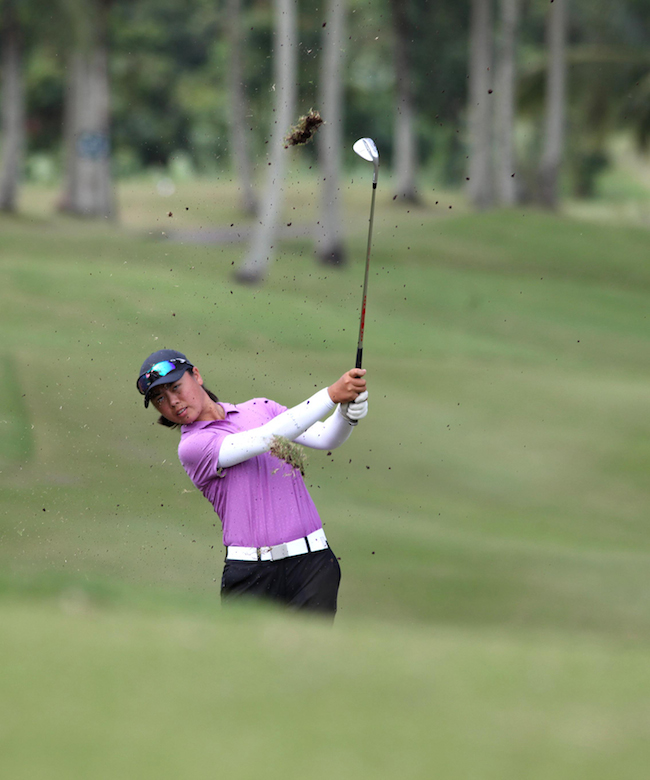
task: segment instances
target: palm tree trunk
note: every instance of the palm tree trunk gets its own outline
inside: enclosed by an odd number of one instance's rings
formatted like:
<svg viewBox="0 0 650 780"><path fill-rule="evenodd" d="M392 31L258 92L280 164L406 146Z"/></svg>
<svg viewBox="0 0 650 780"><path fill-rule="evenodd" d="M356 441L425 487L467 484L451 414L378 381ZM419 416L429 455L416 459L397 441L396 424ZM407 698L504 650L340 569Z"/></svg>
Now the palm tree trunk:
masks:
<svg viewBox="0 0 650 780"><path fill-rule="evenodd" d="M251 156L248 139L249 135L246 119L247 105L244 86L244 73L242 57L243 36L242 31L242 0L228 0L227 12L229 28L230 50L229 84L230 104L230 142L234 166L240 187L242 211L248 215L255 215L257 207L253 185Z"/></svg>
<svg viewBox="0 0 650 780"><path fill-rule="evenodd" d="M270 158L268 164L268 172L260 214L260 220L253 237L247 257L235 274L236 280L247 283L260 282L264 278L273 255L275 237L283 203L283 183L287 162L287 154L284 138L292 123L296 101L296 19L297 13L296 0L275 0L275 41L274 52L275 100L274 117L270 145Z"/></svg>
<svg viewBox="0 0 650 780"><path fill-rule="evenodd" d="M21 35L14 2L7 2L5 6L4 22L0 44L2 52L2 86L1 90L2 100L0 125L2 145L2 161L0 171L0 211L11 212L16 210L19 182L25 144L25 103L22 70Z"/></svg>
<svg viewBox="0 0 650 780"><path fill-rule="evenodd" d="M318 136L319 163L322 175L320 220L317 226L316 249L317 257L323 264L339 266L345 264L345 251L343 242L340 200L340 180L343 126L343 95L342 74L344 58L343 46L347 5L347 0L328 0L323 31L323 65L321 71L320 108L326 120Z"/></svg>
<svg viewBox="0 0 650 780"><path fill-rule="evenodd" d="M393 22L394 52L394 62L396 82L396 109L394 129L394 168L396 179L394 194L399 198L412 203L419 202L416 185L417 152L416 148L415 115L410 65L409 48L412 37L409 22L407 0L391 0Z"/></svg>
<svg viewBox="0 0 650 780"><path fill-rule="evenodd" d="M493 179L492 138L492 57L493 39L492 0L472 0L470 26L469 89L468 123L469 137L468 196L471 202L476 208L483 209L492 205L494 192Z"/></svg>
<svg viewBox="0 0 650 780"><path fill-rule="evenodd" d="M547 54L548 58L544 131L544 145L539 171L539 203L549 209L557 209L559 197L559 177L564 147L566 112L566 81L567 75L566 52L566 42L568 15L567 6L568 0L555 0L548 10L547 23Z"/></svg>
<svg viewBox="0 0 650 780"><path fill-rule="evenodd" d="M516 114L516 40L519 11L519 0L500 0L499 56L496 77L496 119L495 123L497 144L497 162L496 181L499 200L502 204L510 206L515 204L517 199L517 184L515 178L515 158L514 133Z"/></svg>
<svg viewBox="0 0 650 780"><path fill-rule="evenodd" d="M64 120L64 135L66 151L66 169L65 186L60 205L63 211L82 216L103 217L113 216L115 211L111 180L109 128L110 124L110 90L108 74L107 15L111 0L100 0L93 5L94 36L91 41L80 42L69 63Z"/></svg>

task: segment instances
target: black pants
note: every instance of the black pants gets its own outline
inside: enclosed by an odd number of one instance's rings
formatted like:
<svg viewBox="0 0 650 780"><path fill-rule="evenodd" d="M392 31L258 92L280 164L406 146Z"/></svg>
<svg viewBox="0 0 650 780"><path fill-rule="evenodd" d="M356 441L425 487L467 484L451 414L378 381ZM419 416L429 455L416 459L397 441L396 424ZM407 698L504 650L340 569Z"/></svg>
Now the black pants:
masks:
<svg viewBox="0 0 650 780"><path fill-rule="evenodd" d="M250 562L244 561L226 560L223 572L221 588L221 596L224 603L236 598L249 597L268 599L295 609L310 611L334 616L337 609L337 597L341 574L338 560L330 548L324 550L287 558L277 561Z"/></svg>

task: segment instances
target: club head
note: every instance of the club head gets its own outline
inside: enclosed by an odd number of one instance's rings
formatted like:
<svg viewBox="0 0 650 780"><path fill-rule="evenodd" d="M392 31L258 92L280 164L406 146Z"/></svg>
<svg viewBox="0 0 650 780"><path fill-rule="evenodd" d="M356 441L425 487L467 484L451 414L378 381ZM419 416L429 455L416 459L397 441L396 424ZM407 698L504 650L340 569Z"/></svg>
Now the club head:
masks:
<svg viewBox="0 0 650 780"><path fill-rule="evenodd" d="M374 141L370 138L362 138L356 141L353 146L353 151L358 155L367 161L372 162L376 165L378 164L379 154Z"/></svg>

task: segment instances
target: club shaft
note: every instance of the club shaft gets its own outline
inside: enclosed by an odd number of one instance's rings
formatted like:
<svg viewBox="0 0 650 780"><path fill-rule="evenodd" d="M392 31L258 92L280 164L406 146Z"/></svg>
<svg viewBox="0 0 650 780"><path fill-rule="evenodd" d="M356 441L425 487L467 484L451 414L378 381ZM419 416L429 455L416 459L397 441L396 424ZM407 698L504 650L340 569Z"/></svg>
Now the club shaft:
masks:
<svg viewBox="0 0 650 780"><path fill-rule="evenodd" d="M363 344L365 325L367 294L370 262L373 224L374 220L375 199L377 184L377 171L375 168L375 175L373 180L373 184L369 224L365 271L361 310L359 335L356 360L356 368L362 368Z"/></svg>

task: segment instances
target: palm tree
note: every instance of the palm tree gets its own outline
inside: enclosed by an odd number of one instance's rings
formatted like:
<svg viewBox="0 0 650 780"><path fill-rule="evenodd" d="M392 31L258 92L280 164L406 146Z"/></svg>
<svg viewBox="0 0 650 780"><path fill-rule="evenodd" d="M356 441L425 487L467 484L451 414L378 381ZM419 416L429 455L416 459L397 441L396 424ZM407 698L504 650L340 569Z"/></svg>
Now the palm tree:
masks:
<svg viewBox="0 0 650 780"><path fill-rule="evenodd" d="M500 0L500 7L498 60L495 79L496 114L495 118L496 142L496 185L498 198L502 204L510 206L516 202L517 188L515 177L515 161L514 132L516 113L515 97L516 93L516 37L519 12L519 0Z"/></svg>
<svg viewBox="0 0 650 780"><path fill-rule="evenodd" d="M2 99L0 123L2 138L2 158L0 170L0 210L7 212L14 212L17 204L18 188L25 144L25 101L22 68L22 51L21 28L18 16L17 0L5 0L3 17L0 21L0 45L2 56L1 66L2 72Z"/></svg>
<svg viewBox="0 0 650 780"><path fill-rule="evenodd" d="M396 85L396 109L394 131L394 168L397 180L394 190L397 197L412 203L419 202L416 186L417 155L415 125L415 112L412 82L412 72L409 51L413 38L409 16L409 3L405 0L391 0L394 44L394 61Z"/></svg>
<svg viewBox="0 0 650 780"><path fill-rule="evenodd" d="M108 16L113 0L86 0L70 3L71 19L75 33L75 46L70 58L64 113L64 137L66 153L65 185L60 204L60 209L76 215L103 217L113 216L115 208L112 189L110 166L110 92L108 72Z"/></svg>
<svg viewBox="0 0 650 780"><path fill-rule="evenodd" d="M341 227L342 223L340 203L340 181L343 120L343 96L342 73L345 54L343 47L347 0L328 0L323 31L323 64L321 69L320 104L322 113L326 120L319 133L318 142L319 163L322 174L320 218L317 227L316 250L318 259L324 264L341 266L346 261Z"/></svg>
<svg viewBox="0 0 650 780"><path fill-rule="evenodd" d="M227 14L228 18L228 31L230 43L229 72L229 87L231 119L230 124L230 142L234 164L241 189L241 206L244 213L251 216L255 214L257 206L253 185L251 156L249 147L246 117L247 106L244 85L244 73L242 57L243 36L242 31L242 0L228 0Z"/></svg>
<svg viewBox="0 0 650 780"><path fill-rule="evenodd" d="M543 151L538 173L539 197L540 204L552 210L558 207L558 182L564 147L566 107L566 85L567 61L566 48L567 26L567 8L568 0L555 0L548 9L546 38L548 59L546 89Z"/></svg>
<svg viewBox="0 0 650 780"><path fill-rule="evenodd" d="M246 283L258 283L264 278L273 255L274 243L283 202L283 184L287 160L284 138L291 124L296 102L296 27L297 7L296 0L275 0L275 44L274 48L275 102L273 123L270 142L270 157L268 161L268 173L260 213L260 221L255 231L247 257L235 274L237 280Z"/></svg>
<svg viewBox="0 0 650 780"><path fill-rule="evenodd" d="M468 126L469 136L468 196L474 206L481 209L489 207L493 201L492 119L493 114L492 83L492 46L493 42L492 17L492 0L472 0L471 7L470 33Z"/></svg>

